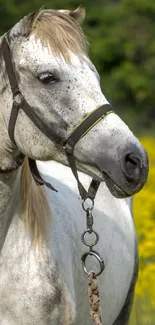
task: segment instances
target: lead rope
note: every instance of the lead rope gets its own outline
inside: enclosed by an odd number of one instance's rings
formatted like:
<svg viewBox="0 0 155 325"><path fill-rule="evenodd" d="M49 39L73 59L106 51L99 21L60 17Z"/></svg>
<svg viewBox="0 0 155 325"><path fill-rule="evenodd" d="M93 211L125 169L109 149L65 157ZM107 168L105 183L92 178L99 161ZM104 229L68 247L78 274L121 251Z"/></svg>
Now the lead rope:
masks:
<svg viewBox="0 0 155 325"><path fill-rule="evenodd" d="M99 289L98 281L94 272L90 272L90 273L88 277L88 296L90 308L90 316L92 320L97 324L95 325L102 325L101 314L100 302Z"/></svg>
<svg viewBox="0 0 155 325"><path fill-rule="evenodd" d="M93 218L92 211L94 207L94 200L91 200L91 206L87 207L88 208L85 207L86 203L85 199L82 204L82 208L86 213L86 221L87 229L82 233L81 238L83 243L88 247L89 247L89 251L85 252L81 257L83 270L88 276L88 295L90 310L90 315L91 319L95 322L96 325L102 325L101 315L100 300L99 291L99 287L97 278L103 271L105 267L103 259L101 258L99 253L95 250L92 248L98 243L99 239L99 236L97 232L93 229L93 225L94 221ZM98 261L100 266L100 270L96 273L93 271L88 271L86 267L86 262L87 256L94 256ZM92 233L95 237L95 238L92 243L86 239L86 235L92 235Z"/></svg>

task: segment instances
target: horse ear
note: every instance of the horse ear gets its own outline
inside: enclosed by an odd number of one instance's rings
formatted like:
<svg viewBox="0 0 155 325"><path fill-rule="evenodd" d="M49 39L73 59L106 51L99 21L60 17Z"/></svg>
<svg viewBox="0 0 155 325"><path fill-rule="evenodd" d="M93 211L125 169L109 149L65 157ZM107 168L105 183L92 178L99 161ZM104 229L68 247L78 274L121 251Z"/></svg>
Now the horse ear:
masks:
<svg viewBox="0 0 155 325"><path fill-rule="evenodd" d="M69 15L73 18L80 24L82 24L84 22L86 14L85 8L84 8L81 6L79 6L76 10L72 11L69 12Z"/></svg>
<svg viewBox="0 0 155 325"><path fill-rule="evenodd" d="M82 24L84 22L86 14L85 9L81 6L79 6L76 10L72 11L68 10L58 10L58 11L70 16L76 20L79 24Z"/></svg>
<svg viewBox="0 0 155 325"><path fill-rule="evenodd" d="M33 27L35 24L35 23L38 19L40 15L43 8L42 6L40 9L35 12L33 12L24 17L23 21L24 25L25 32L25 36L28 36L33 28Z"/></svg>

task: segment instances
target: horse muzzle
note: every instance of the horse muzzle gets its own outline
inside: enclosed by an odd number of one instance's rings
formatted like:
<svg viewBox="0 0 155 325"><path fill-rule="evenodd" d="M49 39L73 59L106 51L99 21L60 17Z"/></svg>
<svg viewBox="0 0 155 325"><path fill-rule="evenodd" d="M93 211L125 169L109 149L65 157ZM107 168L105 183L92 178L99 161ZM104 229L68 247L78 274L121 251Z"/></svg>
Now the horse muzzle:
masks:
<svg viewBox="0 0 155 325"><path fill-rule="evenodd" d="M131 145L127 150L123 152L121 150L118 154L118 163L112 159L110 160L106 159L102 164L100 158L97 163L98 168L101 170L105 181L110 191L114 196L119 198L131 196L137 192L143 187L146 182L148 174L148 156L144 148L140 149L136 146Z"/></svg>

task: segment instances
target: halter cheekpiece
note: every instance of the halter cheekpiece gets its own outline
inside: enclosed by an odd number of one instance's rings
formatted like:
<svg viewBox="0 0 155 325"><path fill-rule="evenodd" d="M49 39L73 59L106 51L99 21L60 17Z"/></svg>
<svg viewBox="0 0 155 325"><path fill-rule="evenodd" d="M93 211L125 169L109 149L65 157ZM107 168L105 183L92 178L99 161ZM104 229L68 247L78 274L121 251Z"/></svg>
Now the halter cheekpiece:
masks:
<svg viewBox="0 0 155 325"><path fill-rule="evenodd" d="M13 97L13 101L8 130L9 135L12 142L15 143L14 136L14 131L17 118L19 110L21 109L39 129L42 132L52 141L62 146L65 152L68 159L69 165L77 181L79 191L82 198L83 199L89 198L94 199L100 183L100 182L93 179L88 190L85 189L79 179L75 160L74 153L74 149L75 145L79 139L89 132L90 129L94 127L97 123L107 115L112 112L112 110L109 104L103 105L96 109L85 117L74 129L70 135L67 139L61 137L53 131L52 126L46 124L40 117L36 112L36 110L28 104L20 90L18 84L17 79L17 75L13 65L12 56L8 40L6 36L4 36L1 46L1 52L3 56L10 85L12 92ZM29 163L31 172L33 177L38 185L45 185L51 189L56 191L52 185L43 180L37 168L36 161L29 158Z"/></svg>

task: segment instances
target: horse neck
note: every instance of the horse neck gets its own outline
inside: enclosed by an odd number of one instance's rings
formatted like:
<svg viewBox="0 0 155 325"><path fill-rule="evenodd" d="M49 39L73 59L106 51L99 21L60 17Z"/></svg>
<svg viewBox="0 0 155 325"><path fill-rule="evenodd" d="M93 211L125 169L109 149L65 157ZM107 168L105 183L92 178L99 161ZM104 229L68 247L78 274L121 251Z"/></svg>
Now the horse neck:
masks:
<svg viewBox="0 0 155 325"><path fill-rule="evenodd" d="M2 88L0 84L0 251L2 247L9 227L13 216L13 211L16 211L18 205L17 203L18 199L18 195L20 187L20 177L17 175L20 175L20 169L13 172L7 172L13 168L17 165L16 159L20 154L18 150L12 144L9 138L8 132L3 115L3 104L1 99Z"/></svg>
<svg viewBox="0 0 155 325"><path fill-rule="evenodd" d="M13 217L17 211L19 207L19 201L20 179L19 174L20 176L20 170L18 170L12 173L6 174L4 174L0 173L0 250L1 250L7 234L10 225Z"/></svg>

